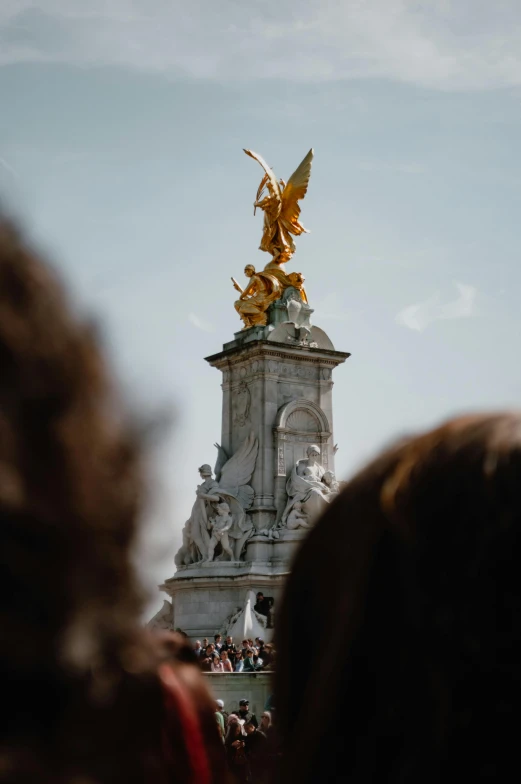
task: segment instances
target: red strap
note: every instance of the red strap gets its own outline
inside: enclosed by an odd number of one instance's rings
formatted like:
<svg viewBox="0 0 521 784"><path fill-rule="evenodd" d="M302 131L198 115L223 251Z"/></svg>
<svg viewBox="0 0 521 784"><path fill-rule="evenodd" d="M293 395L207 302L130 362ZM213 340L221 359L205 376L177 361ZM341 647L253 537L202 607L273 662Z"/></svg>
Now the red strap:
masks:
<svg viewBox="0 0 521 784"><path fill-rule="evenodd" d="M159 675L170 696L174 701L180 720L184 742L193 776L193 784L211 784L212 777L199 717L188 688L176 674L170 664L162 664L159 668Z"/></svg>

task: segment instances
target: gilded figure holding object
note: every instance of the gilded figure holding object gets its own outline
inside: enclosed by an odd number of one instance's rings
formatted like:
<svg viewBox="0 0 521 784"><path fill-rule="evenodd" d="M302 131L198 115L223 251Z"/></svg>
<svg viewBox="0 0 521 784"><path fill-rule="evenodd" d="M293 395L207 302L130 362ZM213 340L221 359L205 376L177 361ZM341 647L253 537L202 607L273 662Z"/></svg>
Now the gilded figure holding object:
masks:
<svg viewBox="0 0 521 784"><path fill-rule="evenodd" d="M281 268L276 265L266 267L263 272L256 272L254 266L250 264L244 268L245 275L250 279L244 291L235 279L231 278L234 288L241 293L234 305L244 324L243 330L258 325L267 325L267 311L272 302L280 298L286 288L292 287L297 289L303 302L307 304L307 297L304 285L304 276L296 271L286 275Z"/></svg>
<svg viewBox="0 0 521 784"><path fill-rule="evenodd" d="M259 186L254 204L254 214L257 207L264 211L264 226L260 249L271 254L273 259L268 266L279 266L286 263L291 257L295 251L293 237L308 232L299 221L300 209L298 202L304 198L307 191L310 176L313 153L312 148L287 182L277 179L274 173L261 156L245 148L244 152L258 162L264 170L265 174ZM265 188L268 190L268 194L262 198Z"/></svg>

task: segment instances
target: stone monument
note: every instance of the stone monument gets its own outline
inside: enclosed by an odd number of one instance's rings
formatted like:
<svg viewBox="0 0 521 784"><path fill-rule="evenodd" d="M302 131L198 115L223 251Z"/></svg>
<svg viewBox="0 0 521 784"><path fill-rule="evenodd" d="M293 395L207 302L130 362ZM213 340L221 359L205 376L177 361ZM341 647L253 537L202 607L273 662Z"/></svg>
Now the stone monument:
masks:
<svg viewBox="0 0 521 784"><path fill-rule="evenodd" d="M232 282L240 297L234 304L244 326L221 350L205 359L222 374L222 425L215 466L205 463L199 467L200 483L196 488L193 509L183 529L183 543L175 558L177 572L160 587L171 597L151 623L163 627L180 628L193 638L209 637L251 624L253 629L264 629L264 639L271 638L271 617L258 611L265 605L253 603L251 592L264 594L276 608L295 551L313 523L339 491L334 472L335 443L333 437L332 372L351 355L336 350L325 332L310 322L312 314L301 273L284 271L295 250L293 238L306 231L299 221L299 203L307 191L313 154L311 149L287 183L278 179L258 154L245 150L265 171L253 206L264 211L264 226L260 249L272 256L262 272L249 263L243 270L248 280L244 290L233 277Z"/></svg>

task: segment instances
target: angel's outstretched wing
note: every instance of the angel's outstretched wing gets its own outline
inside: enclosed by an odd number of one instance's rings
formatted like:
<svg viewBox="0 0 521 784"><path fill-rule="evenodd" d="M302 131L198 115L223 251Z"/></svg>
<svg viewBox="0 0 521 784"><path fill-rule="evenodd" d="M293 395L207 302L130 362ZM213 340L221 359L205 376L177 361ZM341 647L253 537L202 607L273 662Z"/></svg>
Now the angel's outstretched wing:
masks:
<svg viewBox="0 0 521 784"><path fill-rule="evenodd" d="M217 482L219 483L221 476L222 467L227 463L228 457L227 453L221 445L217 443L213 445L217 448L218 453L216 463L214 469L215 477Z"/></svg>
<svg viewBox="0 0 521 784"><path fill-rule="evenodd" d="M272 186L274 195L276 196L279 203L279 213L280 211L282 194L279 183L273 171L259 154L244 148L244 152L255 160L261 165L267 176L262 180L261 187L267 178ZM263 188L259 188L257 196L259 196L260 190Z"/></svg>
<svg viewBox="0 0 521 784"><path fill-rule="evenodd" d="M298 234L305 230L298 222L298 218L300 214L299 200L303 199L307 191L311 170L311 166L313 158L313 148L308 153L296 170L291 176L282 193L282 202L281 217L298 228Z"/></svg>
<svg viewBox="0 0 521 784"><path fill-rule="evenodd" d="M258 440L252 431L249 436L245 439L235 453L225 464L221 470L221 477L219 483L221 488L229 490L237 494L238 488L249 483L254 470L258 452Z"/></svg>

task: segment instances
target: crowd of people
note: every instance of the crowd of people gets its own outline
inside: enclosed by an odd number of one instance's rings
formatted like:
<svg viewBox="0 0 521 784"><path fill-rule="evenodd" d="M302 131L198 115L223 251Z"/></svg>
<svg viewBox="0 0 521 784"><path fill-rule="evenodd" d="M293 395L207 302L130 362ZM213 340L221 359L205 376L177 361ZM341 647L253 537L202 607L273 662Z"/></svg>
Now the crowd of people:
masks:
<svg viewBox="0 0 521 784"><path fill-rule="evenodd" d="M215 634L213 643L209 643L208 638L196 641L193 649L203 672L230 673L254 672L259 671L268 671L274 668L276 652L273 643L266 643L260 638L242 640L241 646L236 646L231 636L226 636L224 643L221 634Z"/></svg>
<svg viewBox="0 0 521 784"><path fill-rule="evenodd" d="M229 713L225 711L223 700L216 700L216 719L225 748L228 768L237 784L268 784L276 774L280 751L273 719L272 711L264 709L259 721L256 715L250 711L249 699L244 698L239 701L239 708Z"/></svg>
<svg viewBox="0 0 521 784"><path fill-rule="evenodd" d="M202 643L199 657L181 635L153 635L142 626L144 596L135 573L134 550L144 498L142 429L128 416L113 389L93 325L78 317L55 276L11 225L0 219L0 547L2 558L1 648L3 679L0 737L0 784L211 784L285 782L341 784L438 784L451 780L476 783L517 781L521 771L518 747L521 692L521 414L510 412L462 416L421 435L400 440L357 473L314 526L296 555L277 616L274 680L276 735L269 706L258 723L245 702L220 722L200 668L225 663L273 666L273 648L258 641Z"/></svg>

